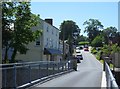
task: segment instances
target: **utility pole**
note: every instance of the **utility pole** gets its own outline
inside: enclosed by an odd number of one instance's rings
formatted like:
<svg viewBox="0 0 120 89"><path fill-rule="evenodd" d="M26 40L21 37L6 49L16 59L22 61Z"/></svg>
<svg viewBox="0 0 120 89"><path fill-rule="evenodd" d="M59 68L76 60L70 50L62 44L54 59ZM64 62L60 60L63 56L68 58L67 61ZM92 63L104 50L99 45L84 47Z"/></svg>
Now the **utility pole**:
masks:
<svg viewBox="0 0 120 89"><path fill-rule="evenodd" d="M63 44L63 61L65 59L64 54L65 54L64 51L65 47L64 46L64 28L63 31L63 35L62 33L63 37L63 40L62 38Z"/></svg>

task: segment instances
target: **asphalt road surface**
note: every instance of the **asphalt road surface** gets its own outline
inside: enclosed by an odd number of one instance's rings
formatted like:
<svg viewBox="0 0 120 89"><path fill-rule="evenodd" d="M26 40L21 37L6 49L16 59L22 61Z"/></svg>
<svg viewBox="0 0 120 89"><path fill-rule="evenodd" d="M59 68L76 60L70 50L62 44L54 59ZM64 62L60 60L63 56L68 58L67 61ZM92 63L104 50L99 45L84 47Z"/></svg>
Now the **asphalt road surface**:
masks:
<svg viewBox="0 0 120 89"><path fill-rule="evenodd" d="M102 64L98 61L96 59L92 54L86 51L82 51L83 59L83 61L82 62L78 64L78 71L74 71L72 72L61 76L49 81L42 84L36 84L35 87L101 87L102 73Z"/></svg>

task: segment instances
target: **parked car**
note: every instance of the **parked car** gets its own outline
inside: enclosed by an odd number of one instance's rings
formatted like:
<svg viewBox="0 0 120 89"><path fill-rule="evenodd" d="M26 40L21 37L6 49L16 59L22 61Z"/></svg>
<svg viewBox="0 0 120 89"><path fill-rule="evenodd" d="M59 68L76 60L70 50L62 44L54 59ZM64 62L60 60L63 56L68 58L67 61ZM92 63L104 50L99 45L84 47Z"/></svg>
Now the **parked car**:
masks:
<svg viewBox="0 0 120 89"><path fill-rule="evenodd" d="M76 58L81 59L79 60L83 60L82 54L80 50L76 50Z"/></svg>
<svg viewBox="0 0 120 89"><path fill-rule="evenodd" d="M84 51L89 51L89 46L88 45L84 45Z"/></svg>
<svg viewBox="0 0 120 89"><path fill-rule="evenodd" d="M85 46L84 51L89 51L88 47L86 47Z"/></svg>
<svg viewBox="0 0 120 89"><path fill-rule="evenodd" d="M84 48L81 46L78 48L81 50Z"/></svg>
<svg viewBox="0 0 120 89"><path fill-rule="evenodd" d="M76 53L80 53L82 52L78 49L76 49Z"/></svg>

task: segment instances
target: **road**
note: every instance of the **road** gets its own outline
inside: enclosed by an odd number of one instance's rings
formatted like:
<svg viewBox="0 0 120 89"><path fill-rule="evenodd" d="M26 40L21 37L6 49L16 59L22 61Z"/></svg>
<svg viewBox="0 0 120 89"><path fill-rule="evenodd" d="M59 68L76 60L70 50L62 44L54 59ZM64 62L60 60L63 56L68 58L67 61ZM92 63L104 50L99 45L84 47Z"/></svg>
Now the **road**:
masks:
<svg viewBox="0 0 120 89"><path fill-rule="evenodd" d="M34 86L37 87L101 87L102 73L102 64L98 61L96 59L92 54L88 52L82 51L83 59L83 61L82 62L78 64L78 71L74 71L72 72L61 76L49 81L42 84L38 84Z"/></svg>

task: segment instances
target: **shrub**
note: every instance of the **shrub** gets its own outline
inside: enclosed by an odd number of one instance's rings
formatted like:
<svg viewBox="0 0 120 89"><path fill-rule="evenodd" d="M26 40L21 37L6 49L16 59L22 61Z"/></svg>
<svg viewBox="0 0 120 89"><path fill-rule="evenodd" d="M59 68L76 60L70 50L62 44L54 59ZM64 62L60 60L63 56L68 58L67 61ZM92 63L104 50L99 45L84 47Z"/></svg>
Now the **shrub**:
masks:
<svg viewBox="0 0 120 89"><path fill-rule="evenodd" d="M94 46L91 50L91 53L96 54L97 52L97 51L95 47Z"/></svg>
<svg viewBox="0 0 120 89"><path fill-rule="evenodd" d="M96 54L97 52L97 50L93 50L93 52L91 53Z"/></svg>
<svg viewBox="0 0 120 89"><path fill-rule="evenodd" d="M102 41L103 43L103 37L99 36L97 36L91 43L92 46L95 47L102 47L103 45Z"/></svg>
<svg viewBox="0 0 120 89"><path fill-rule="evenodd" d="M102 49L103 53L107 55L108 56L116 52L120 52L120 46L119 48L118 44L113 44L111 45L104 45Z"/></svg>
<svg viewBox="0 0 120 89"><path fill-rule="evenodd" d="M79 45L86 45L87 44L88 46L89 42L85 41L86 42L79 42Z"/></svg>

